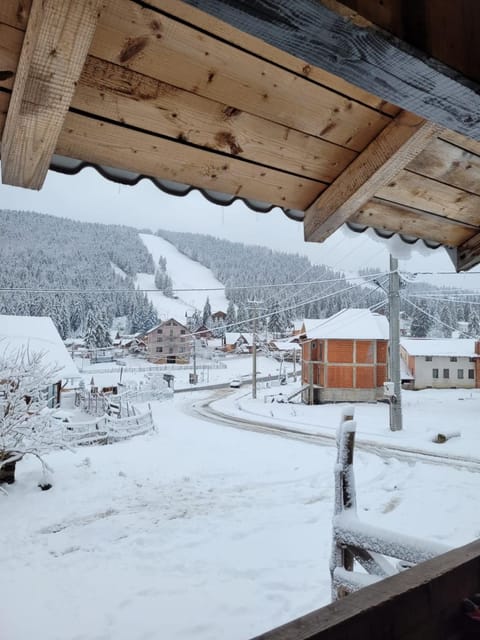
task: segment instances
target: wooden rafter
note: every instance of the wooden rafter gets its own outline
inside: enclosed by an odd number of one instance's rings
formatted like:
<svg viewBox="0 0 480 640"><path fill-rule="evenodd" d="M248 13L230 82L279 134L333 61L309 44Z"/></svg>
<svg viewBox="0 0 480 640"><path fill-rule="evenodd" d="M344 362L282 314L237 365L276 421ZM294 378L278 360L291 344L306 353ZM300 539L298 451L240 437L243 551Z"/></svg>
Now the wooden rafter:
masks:
<svg viewBox="0 0 480 640"><path fill-rule="evenodd" d="M390 180L418 154L438 131L438 126L404 110L387 126L347 168L313 203L306 211L304 224L305 240L310 241L321 242L344 223L359 209L370 200L381 187Z"/></svg>
<svg viewBox="0 0 480 640"><path fill-rule="evenodd" d="M14 84L2 140L1 154L2 164L2 179L5 184L40 189L44 181L79 77L89 49L104 0L33 0Z"/></svg>

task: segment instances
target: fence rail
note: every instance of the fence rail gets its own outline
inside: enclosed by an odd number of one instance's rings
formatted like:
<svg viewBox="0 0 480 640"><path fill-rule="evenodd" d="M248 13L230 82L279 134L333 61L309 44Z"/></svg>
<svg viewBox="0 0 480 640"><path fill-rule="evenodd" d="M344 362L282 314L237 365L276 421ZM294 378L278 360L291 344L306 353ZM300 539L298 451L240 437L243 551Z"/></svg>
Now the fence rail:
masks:
<svg viewBox="0 0 480 640"><path fill-rule="evenodd" d="M99 444L109 444L127 439L136 436L143 435L155 429L151 410L144 413L123 418L112 418L106 415L91 421L79 423L60 423L60 425L55 421L51 424L52 438L56 442L63 443L64 445L75 446Z"/></svg>
<svg viewBox="0 0 480 640"><path fill-rule="evenodd" d="M118 366L114 368L80 368L80 373L92 374L109 373L119 373L122 368L124 373L150 373L162 371L181 370L192 370L192 364L161 364L147 367L124 367ZM227 369L227 363L217 361L210 364L196 364L196 370Z"/></svg>

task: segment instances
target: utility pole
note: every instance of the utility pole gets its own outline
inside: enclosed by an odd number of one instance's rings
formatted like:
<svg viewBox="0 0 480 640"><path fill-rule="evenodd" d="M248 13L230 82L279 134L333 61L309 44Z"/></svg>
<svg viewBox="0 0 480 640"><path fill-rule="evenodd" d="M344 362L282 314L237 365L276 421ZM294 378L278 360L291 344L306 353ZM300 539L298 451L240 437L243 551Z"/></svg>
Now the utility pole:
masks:
<svg viewBox="0 0 480 640"><path fill-rule="evenodd" d="M253 320L253 334L252 357L253 355L252 364L252 398L256 400L257 394L257 351L256 347L257 325L257 314L259 301L253 300L255 301L248 301L251 303L254 315Z"/></svg>
<svg viewBox="0 0 480 640"><path fill-rule="evenodd" d="M193 342L193 384L197 384L197 379L196 358L196 340L195 335L192 336Z"/></svg>
<svg viewBox="0 0 480 640"><path fill-rule="evenodd" d="M402 430L401 386L400 361L400 329L399 325L400 309L400 296L399 292L400 284L400 279L398 271L398 260L390 255L389 296L389 369L390 379L393 383L394 387L394 394L390 399L390 431L397 431Z"/></svg>
<svg viewBox="0 0 480 640"><path fill-rule="evenodd" d="M256 341L256 331L257 325L256 308L254 308L253 333L253 338L252 353L253 357L252 368L252 398L256 400L257 394L257 364Z"/></svg>

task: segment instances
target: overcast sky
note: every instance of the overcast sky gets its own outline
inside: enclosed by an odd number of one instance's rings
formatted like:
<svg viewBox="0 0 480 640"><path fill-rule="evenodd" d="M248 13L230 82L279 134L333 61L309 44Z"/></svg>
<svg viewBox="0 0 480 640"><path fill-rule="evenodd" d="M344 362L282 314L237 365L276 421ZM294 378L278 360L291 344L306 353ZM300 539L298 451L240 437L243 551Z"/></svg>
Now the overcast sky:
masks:
<svg viewBox="0 0 480 640"><path fill-rule="evenodd" d="M39 192L0 185L1 207L5 209L29 210L86 221L124 224L155 231L160 228L210 234L227 239L266 246L275 249L306 254L315 262L328 264L339 270L356 270L363 266L387 268L389 250L400 258L405 257L401 262L401 268L411 271L453 271L451 262L443 249L428 251L420 241L412 249L397 240L390 242L369 239L368 233L357 234L341 229L322 244L304 242L302 224L291 221L278 209L266 214L254 213L242 203L236 203L228 207L221 207L210 203L196 190L186 197L167 196L146 179L134 187L117 185L102 177L93 169L86 169L75 176L66 176L50 171L43 189Z"/></svg>

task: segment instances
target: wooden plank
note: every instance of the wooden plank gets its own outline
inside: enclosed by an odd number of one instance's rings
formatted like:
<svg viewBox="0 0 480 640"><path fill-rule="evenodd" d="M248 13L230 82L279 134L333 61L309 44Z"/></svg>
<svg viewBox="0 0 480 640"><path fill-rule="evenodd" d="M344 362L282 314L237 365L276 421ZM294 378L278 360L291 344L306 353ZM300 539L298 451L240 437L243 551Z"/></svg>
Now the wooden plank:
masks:
<svg viewBox="0 0 480 640"><path fill-rule="evenodd" d="M429 144L407 167L408 171L425 176L480 196L480 157L466 150L440 139L434 139Z"/></svg>
<svg viewBox="0 0 480 640"><path fill-rule="evenodd" d="M476 541L456 549L352 594L347 598L321 608L275 629L259 635L251 640L350 640L358 638L373 640L383 640L395 638L395 640L450 640L461 637L460 604L463 598L468 597L479 590L480 554L480 542ZM458 634L451 634L456 627Z"/></svg>
<svg viewBox="0 0 480 640"><path fill-rule="evenodd" d="M453 257L454 264L457 271L463 271L468 270L480 263L480 234L479 232L458 247L451 257Z"/></svg>
<svg viewBox="0 0 480 640"><path fill-rule="evenodd" d="M2 139L2 181L7 184L37 189L42 186L78 79L92 39L102 5L102 0L34 0L30 13Z"/></svg>
<svg viewBox="0 0 480 640"><path fill-rule="evenodd" d="M149 6L181 20L214 36L248 51L265 60L270 61L346 97L354 100L390 116L396 116L401 109L319 68L309 65L304 61L267 44L260 39L248 35L217 19L178 0L149 0ZM31 0L8 0L0 5L0 22L19 28L25 29L30 8Z"/></svg>
<svg viewBox="0 0 480 640"><path fill-rule="evenodd" d="M204 12L177 0L149 0L150 5L174 17L178 18L211 34L246 50L265 60L273 62L299 75L306 77L311 81L322 85L344 96L380 111L392 117L399 113L400 108L383 100L336 76L329 73L318 67L307 64L305 60L300 59L268 44L259 38L250 35Z"/></svg>
<svg viewBox="0 0 480 640"><path fill-rule="evenodd" d="M72 106L81 110L157 133L249 159L255 162L329 183L357 156L355 152L264 119L231 108L225 104L215 102L145 76L126 68L93 57L88 55L77 88L72 100ZM11 27L0 25L0 68L16 69L16 65L11 62L12 53L21 49L21 32ZM12 81L6 80L1 86L8 86Z"/></svg>
<svg viewBox="0 0 480 640"><path fill-rule="evenodd" d="M442 139L450 143L466 150L476 155L480 155L480 142L476 140L473 140L464 135L457 132L446 129L444 129L439 136Z"/></svg>
<svg viewBox="0 0 480 640"><path fill-rule="evenodd" d="M305 240L321 242L345 222L362 206L371 199L381 186L394 177L423 148L435 134L437 130L436 126L408 112L401 112L389 125L348 167L334 183L307 209L304 222ZM396 198L388 198L394 202Z"/></svg>
<svg viewBox="0 0 480 640"><path fill-rule="evenodd" d="M116 65L89 56L84 67L77 90L72 101L72 106L81 110L200 146L248 159L260 164L328 183L332 182L355 157L356 153L320 139L244 112L237 112L228 106L182 90Z"/></svg>
<svg viewBox="0 0 480 640"><path fill-rule="evenodd" d="M12 89L20 54L24 38L24 32L4 24L0 24L0 87Z"/></svg>
<svg viewBox="0 0 480 640"><path fill-rule="evenodd" d="M476 139L480 140L480 88L464 77L418 51L405 42L400 43L393 37L333 0L321 0L317 2L298 0L293 4L288 0L278 0L274 7L268 0L257 0L252 8L250 0L242 0L232 3L227 0L185 0L188 4L201 9L239 29L262 39L266 42L346 80L379 97L427 119Z"/></svg>
<svg viewBox="0 0 480 640"><path fill-rule="evenodd" d="M14 27L23 31L27 30L26 29L31 8L32 0L3 0L0 4L0 22Z"/></svg>
<svg viewBox="0 0 480 640"><path fill-rule="evenodd" d="M321 138L355 151L361 151L389 122L390 118L354 101L349 100L306 79L168 17L127 0L118 0L101 19L90 50L91 55L127 67L145 75L246 112Z"/></svg>
<svg viewBox="0 0 480 640"><path fill-rule="evenodd" d="M302 209L310 199L325 188L322 183L300 178L233 157L229 158L210 151L205 151L179 141L177 142L74 113L69 113L57 144L56 153L88 162L124 169L149 176L180 182L203 188L231 194L239 197L260 200L281 206Z"/></svg>
<svg viewBox="0 0 480 640"><path fill-rule="evenodd" d="M363 206L359 211L350 218L350 222L392 232L441 243L447 246L456 246L460 245L476 233L476 228L451 219L443 218L437 215L403 206L387 201L374 198Z"/></svg>
<svg viewBox="0 0 480 640"><path fill-rule="evenodd" d="M479 196L432 179L404 170L377 191L375 195L380 198L406 206L426 211L473 225L478 225L480 221L480 201Z"/></svg>

